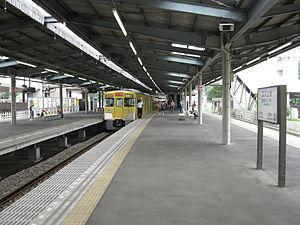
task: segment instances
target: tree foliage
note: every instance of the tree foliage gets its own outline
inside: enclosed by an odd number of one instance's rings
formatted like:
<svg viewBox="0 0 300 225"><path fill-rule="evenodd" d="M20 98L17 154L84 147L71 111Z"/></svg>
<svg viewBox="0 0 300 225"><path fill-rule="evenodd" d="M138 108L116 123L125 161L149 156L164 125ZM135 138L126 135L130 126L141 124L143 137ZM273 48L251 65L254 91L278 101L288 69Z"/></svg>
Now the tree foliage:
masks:
<svg viewBox="0 0 300 225"><path fill-rule="evenodd" d="M207 98L207 100L211 101L214 98L221 98L222 96L222 86L208 86L205 91Z"/></svg>

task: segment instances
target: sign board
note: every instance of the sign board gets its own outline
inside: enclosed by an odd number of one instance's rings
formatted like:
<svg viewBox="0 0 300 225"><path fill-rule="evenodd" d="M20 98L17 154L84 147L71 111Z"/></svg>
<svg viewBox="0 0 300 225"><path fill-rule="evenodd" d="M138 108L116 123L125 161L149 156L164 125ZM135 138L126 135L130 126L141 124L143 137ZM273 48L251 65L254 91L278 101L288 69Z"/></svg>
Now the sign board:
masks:
<svg viewBox="0 0 300 225"><path fill-rule="evenodd" d="M197 90L203 90L204 86L205 85L195 85L197 86Z"/></svg>
<svg viewBox="0 0 300 225"><path fill-rule="evenodd" d="M258 120L274 123L278 123L278 114L279 116L278 109L278 88L277 86L275 87L259 88L258 91L258 112L257 116Z"/></svg>

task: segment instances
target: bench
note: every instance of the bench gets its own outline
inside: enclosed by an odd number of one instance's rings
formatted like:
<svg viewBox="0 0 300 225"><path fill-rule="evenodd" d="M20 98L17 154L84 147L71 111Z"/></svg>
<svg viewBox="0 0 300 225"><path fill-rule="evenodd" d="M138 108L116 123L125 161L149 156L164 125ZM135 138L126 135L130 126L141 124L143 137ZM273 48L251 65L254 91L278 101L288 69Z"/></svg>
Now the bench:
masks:
<svg viewBox="0 0 300 225"><path fill-rule="evenodd" d="M48 112L44 112L43 116L42 117L46 120L48 120L59 119L60 115L58 113Z"/></svg>

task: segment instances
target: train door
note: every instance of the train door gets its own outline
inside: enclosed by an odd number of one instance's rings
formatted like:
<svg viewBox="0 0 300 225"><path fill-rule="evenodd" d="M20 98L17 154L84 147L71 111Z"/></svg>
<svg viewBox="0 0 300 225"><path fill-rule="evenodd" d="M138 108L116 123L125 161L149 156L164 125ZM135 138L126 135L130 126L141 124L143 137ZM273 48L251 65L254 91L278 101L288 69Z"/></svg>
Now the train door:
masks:
<svg viewBox="0 0 300 225"><path fill-rule="evenodd" d="M124 103L123 118L125 118L125 124L127 124L136 118L135 115L135 99L133 94L125 94L124 99Z"/></svg>

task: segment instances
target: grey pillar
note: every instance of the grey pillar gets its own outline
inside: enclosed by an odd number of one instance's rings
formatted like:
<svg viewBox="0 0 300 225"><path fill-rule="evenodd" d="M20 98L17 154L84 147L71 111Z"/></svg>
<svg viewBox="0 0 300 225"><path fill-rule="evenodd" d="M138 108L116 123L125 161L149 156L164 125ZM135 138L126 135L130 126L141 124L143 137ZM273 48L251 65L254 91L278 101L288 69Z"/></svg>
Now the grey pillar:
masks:
<svg viewBox="0 0 300 225"><path fill-rule="evenodd" d="M32 161L36 161L40 160L40 148L35 145L34 144L33 148L28 150L28 159Z"/></svg>
<svg viewBox="0 0 300 225"><path fill-rule="evenodd" d="M184 95L183 109L186 111L187 109L187 86L185 86L184 92L185 90Z"/></svg>
<svg viewBox="0 0 300 225"><path fill-rule="evenodd" d="M11 125L15 125L16 123L16 92L15 94L16 84L15 75L13 75L15 74L11 75Z"/></svg>
<svg viewBox="0 0 300 225"><path fill-rule="evenodd" d="M87 115L88 111L88 90L85 90L85 112Z"/></svg>
<svg viewBox="0 0 300 225"><path fill-rule="evenodd" d="M68 142L67 136L64 135L58 138L58 145L61 147L69 147Z"/></svg>
<svg viewBox="0 0 300 225"><path fill-rule="evenodd" d="M177 93L175 93L174 98L175 108L177 108Z"/></svg>
<svg viewBox="0 0 300 225"><path fill-rule="evenodd" d="M78 137L83 140L87 139L86 138L86 130L82 129L78 131Z"/></svg>
<svg viewBox="0 0 300 225"><path fill-rule="evenodd" d="M199 88L198 86L198 115L199 113L198 118L198 124L202 125L203 121L202 120L203 117L202 116L203 112L202 114L202 98L203 88ZM202 86L202 74L200 74L199 77L199 86Z"/></svg>
<svg viewBox="0 0 300 225"><path fill-rule="evenodd" d="M189 107L193 106L192 105L192 82L190 82L189 89Z"/></svg>
<svg viewBox="0 0 300 225"><path fill-rule="evenodd" d="M62 87L62 83L60 83L59 86L59 90L60 104L61 112L62 114L64 110L63 107L63 94Z"/></svg>
<svg viewBox="0 0 300 225"><path fill-rule="evenodd" d="M222 83L223 87L222 106L222 143L226 145L230 145L230 93L230 84L231 66L230 53L229 49L225 49L224 46L224 42L223 38L224 38L223 34L221 35L222 45L221 43L222 51Z"/></svg>

